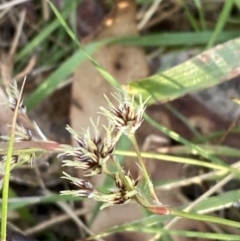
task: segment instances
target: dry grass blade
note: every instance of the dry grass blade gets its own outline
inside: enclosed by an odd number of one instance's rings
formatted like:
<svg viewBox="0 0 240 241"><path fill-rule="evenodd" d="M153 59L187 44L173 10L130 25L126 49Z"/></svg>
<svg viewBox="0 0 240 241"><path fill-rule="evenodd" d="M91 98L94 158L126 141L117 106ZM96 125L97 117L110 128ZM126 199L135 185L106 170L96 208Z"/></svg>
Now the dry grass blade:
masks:
<svg viewBox="0 0 240 241"><path fill-rule="evenodd" d="M0 10L4 10L4 9L13 7L17 5L21 4L25 2L32 1L30 0L14 0L9 2L3 3L0 5Z"/></svg>
<svg viewBox="0 0 240 241"><path fill-rule="evenodd" d="M37 224L37 225L27 229L24 232L25 235L32 235L40 232L51 227L52 226L56 225L65 221L69 220L71 218L67 213L65 214L64 214L54 217L50 219ZM74 212L76 215L77 216L83 215L89 212L91 212L87 210L82 208L78 210L74 210Z"/></svg>
<svg viewBox="0 0 240 241"><path fill-rule="evenodd" d="M144 28L144 27L150 19L155 12L159 5L162 1L163 0L155 0L151 6L146 12L143 17L141 21L138 25L138 29L140 30Z"/></svg>
<svg viewBox="0 0 240 241"><path fill-rule="evenodd" d="M14 58L15 54L18 44L22 30L26 14L26 11L24 10L22 11L21 11L19 16L20 20L18 24L16 32L13 40L11 44L11 47L8 53L9 54L6 54L2 53L0 65L1 69L1 73L4 85L5 85L5 87L9 86L12 82L12 71L14 63Z"/></svg>

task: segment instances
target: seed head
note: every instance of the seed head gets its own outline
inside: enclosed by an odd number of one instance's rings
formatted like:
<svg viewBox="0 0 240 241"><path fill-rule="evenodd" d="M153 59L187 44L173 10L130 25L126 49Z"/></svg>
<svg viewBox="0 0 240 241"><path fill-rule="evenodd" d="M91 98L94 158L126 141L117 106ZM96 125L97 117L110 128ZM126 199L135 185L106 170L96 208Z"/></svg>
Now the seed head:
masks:
<svg viewBox="0 0 240 241"><path fill-rule="evenodd" d="M68 156L73 156L74 161L64 160L65 166L72 166L81 169L85 171L85 176L90 176L102 173L102 167L103 163L107 161L114 150L115 146L115 140L112 134L113 130L111 127L105 128L106 132L106 135L104 139L101 138L98 128L98 121L96 125L92 122L94 130L94 136L93 138L88 128L80 137L74 130L72 130L68 125L67 129L73 136L77 140L78 146L71 151L66 152Z"/></svg>
<svg viewBox="0 0 240 241"><path fill-rule="evenodd" d="M111 197L113 198L109 200L109 203L112 204L125 204L130 200L129 196L128 196L126 191L122 190L121 190L114 192L110 193L109 197Z"/></svg>
<svg viewBox="0 0 240 241"><path fill-rule="evenodd" d="M125 204L129 202L138 192L137 188L136 187L139 179L135 180L133 179L131 174L130 172L126 173L125 171L121 170L121 171L116 173L115 176L115 182L117 189L115 190L111 190L110 194L104 195L100 195L98 199L96 194L96 200L104 202L100 209L117 204Z"/></svg>
<svg viewBox="0 0 240 241"><path fill-rule="evenodd" d="M138 183L139 179L138 177L135 181L133 178L130 171L129 170L127 174L126 172L122 170L121 174L120 172L116 173L115 182L116 185L119 189L124 190L131 190L135 189Z"/></svg>
<svg viewBox="0 0 240 241"><path fill-rule="evenodd" d="M147 100L143 102L140 94L139 99L139 105L136 105L134 96L130 96L124 91L113 94L113 97L117 100L119 104L116 106L105 96L107 100L109 105L108 109L101 107L102 113L102 114L106 116L116 129L128 135L128 134L135 133L135 132L141 125L143 121L143 114L145 110L146 109L145 104Z"/></svg>
<svg viewBox="0 0 240 241"><path fill-rule="evenodd" d="M125 204L131 201L132 197L136 195L139 192L136 190L128 191L120 189L112 191L110 193L105 195L100 195L98 198L99 192L95 197L95 199L99 201L104 202L104 203L100 208L101 210L107 207L117 204Z"/></svg>
<svg viewBox="0 0 240 241"><path fill-rule="evenodd" d="M70 180L73 184L79 187L79 190L73 191L64 191L60 193L65 194L73 194L75 196L80 196L84 198L89 198L93 197L95 191L93 185L89 182L82 179L77 178L73 177L68 174L64 172L62 173L64 174L63 178Z"/></svg>

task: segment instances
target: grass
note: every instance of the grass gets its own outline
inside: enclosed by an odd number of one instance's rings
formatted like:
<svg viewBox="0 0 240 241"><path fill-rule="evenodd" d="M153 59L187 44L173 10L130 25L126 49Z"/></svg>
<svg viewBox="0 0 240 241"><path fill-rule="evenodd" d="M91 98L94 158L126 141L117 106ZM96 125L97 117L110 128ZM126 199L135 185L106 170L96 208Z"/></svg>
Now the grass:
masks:
<svg viewBox="0 0 240 241"><path fill-rule="evenodd" d="M130 92L135 93L142 93L145 100L150 94L152 97L147 104L164 103L183 96L218 84L233 77L232 73L239 66L238 59L239 40L232 40L240 35L239 31L234 29L229 21L239 5L238 1L225 1L219 13L219 20L213 23L207 18L209 10L199 0L195 0L190 5L188 1L181 0L181 4L185 12L186 23L191 27L188 31L177 31L167 32L160 29L156 31L151 29L140 36L119 38L112 38L96 42L92 42L83 47L76 37L75 32L70 29L68 23L72 13L76 10L77 6L75 0L60 13L50 2L54 14L50 20L40 22L38 31L33 31L28 43L15 54L15 70L21 69L34 52L40 54L38 67L47 66L57 66L26 99L27 110L34 110L44 100L57 91L59 85L72 75L78 66L89 58L102 76L112 85L117 86L115 78L96 62L92 55L100 48L109 44L119 44L131 46L142 46L147 53L152 48L163 48L165 53L186 49L198 48L199 55L183 63L179 63L176 67L170 67L164 71L145 78L140 82L133 80L130 85ZM214 211L229 208L230 212L240 214L233 207L239 200L239 192L235 185L234 190L224 190L225 183L218 187L218 191L208 196L189 211L183 212L189 205L182 206L178 209L172 208L169 216L162 216L154 215L106 230L103 230L90 238L98 238L121 231L151 233L156 241L176 236L195 237L219 240L238 240L240 235L228 233L222 226L217 226L223 233L207 232L194 232L187 230L180 231L164 225L164 222L173 220L177 217L224 225L234 228L240 228L239 219L229 220L225 217L211 215ZM174 155L154 153L142 153L143 157L162 161L182 163L184 165L195 165L201 168L208 168L218 180L225 180L226 176L231 175L227 183L231 180L238 180L240 172L235 166L226 164L225 157L233 157L235 163L239 157L238 149L228 146L209 144L211 136L223 136L227 130L217 133L199 134L189 123L187 117L183 116L180 110L174 110L169 106L173 114L179 117L184 124L194 133L198 142L186 139L175 132L156 122L151 116L145 115L145 121L149 122L154 128L182 145L186 155L190 152L194 156L183 156L179 153ZM61 201L68 207L68 203L79 203L80 198L69 196L60 196L55 192L37 196L8 198L8 187L4 186L2 205L2 225L1 240L6 240L6 220L7 210L17 210L23 207L29 208L43 205L47 209L50 202L56 205ZM134 152L128 151L128 143L125 139L115 152L122 157L121 164L126 156L136 156ZM99 216L99 204L95 205L94 211L90 220L90 224ZM150 6L155 1L139 1L139 9ZM5 171L5 185L9 183L10 168ZM101 187L104 191L110 186L109 179L106 179ZM15 150L10 147L8 153L10 160ZM50 231L53 240L59 238L54 231ZM215 186L208 179L209 191ZM215 46L222 42L221 48ZM24 208L20 215L24 217ZM174 183L179 183L184 180L178 180ZM33 215L29 220L35 220ZM220 8L216 5L215 10ZM70 41L71 45L65 43ZM209 49L208 53L203 51ZM157 188L161 188L160 184Z"/></svg>

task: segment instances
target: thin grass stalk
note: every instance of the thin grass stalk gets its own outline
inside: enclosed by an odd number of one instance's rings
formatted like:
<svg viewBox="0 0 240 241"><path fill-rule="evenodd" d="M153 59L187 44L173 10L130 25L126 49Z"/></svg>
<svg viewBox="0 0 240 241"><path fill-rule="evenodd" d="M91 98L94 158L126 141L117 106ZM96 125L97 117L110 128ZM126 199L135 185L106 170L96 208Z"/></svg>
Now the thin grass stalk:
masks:
<svg viewBox="0 0 240 241"><path fill-rule="evenodd" d="M140 151L135 137L133 133L132 135L129 135L129 139L130 139L133 145L136 152L137 157L143 173L143 175L148 186L149 190L152 195L152 196L155 200L156 201L158 202L158 199L154 190L154 187L152 183L148 173L145 165L142 158L141 153Z"/></svg>
<svg viewBox="0 0 240 241"><path fill-rule="evenodd" d="M8 206L9 186L9 185L11 166L11 161L13 153L14 142L15 134L15 130L17 117L19 105L20 103L23 90L26 81L26 77L23 82L19 96L15 110L13 119L12 124L11 138L10 139L8 149L6 163L5 162L4 180L3 189L2 202L1 229L1 241L6 241L7 239L7 226Z"/></svg>

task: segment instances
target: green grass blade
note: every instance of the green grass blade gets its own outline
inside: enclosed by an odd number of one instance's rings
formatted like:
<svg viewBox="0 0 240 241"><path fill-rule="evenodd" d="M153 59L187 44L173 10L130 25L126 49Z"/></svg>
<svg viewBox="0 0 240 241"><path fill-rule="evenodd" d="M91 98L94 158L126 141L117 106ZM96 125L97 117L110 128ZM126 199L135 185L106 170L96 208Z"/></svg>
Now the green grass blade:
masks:
<svg viewBox="0 0 240 241"><path fill-rule="evenodd" d="M186 5L188 4L184 2L186 1L181 0L181 2L185 11L187 17L194 31L200 31L200 29L198 25L197 21L194 16L189 9L190 8Z"/></svg>
<svg viewBox="0 0 240 241"><path fill-rule="evenodd" d="M13 210L25 207L30 207L28 206L35 205L41 203L55 203L61 201L80 201L83 199L80 197L74 197L71 195L66 195L52 194L48 196L43 196L35 197L37 196L31 197L12 198L9 198L9 210ZM2 204L2 201L0 201L0 204ZM0 205L0 209L1 211L1 207Z"/></svg>
<svg viewBox="0 0 240 241"><path fill-rule="evenodd" d="M205 150L205 152L211 155L222 156L231 157L235 157L239 158L240 156L240 150L236 148L227 146L219 145L205 144L207 145L197 145L200 147ZM194 155L194 151L193 149L186 146L175 146L169 150L168 154L173 155Z"/></svg>
<svg viewBox="0 0 240 241"><path fill-rule="evenodd" d="M19 212L19 216L20 216L22 221L25 221L31 224L34 224L34 220L33 216L30 212L27 206L23 207L21 207L17 209L18 214ZM9 191L9 199L14 198L18 198L17 194L13 191L14 190L10 188ZM8 205L9 205L8 209L11 210L9 203ZM22 199L20 198L19 198L20 200Z"/></svg>
<svg viewBox="0 0 240 241"><path fill-rule="evenodd" d="M181 121L185 124L185 125L199 140L206 141L204 137L205 136L203 136L190 124L188 119L179 111L170 104L166 102L165 107L172 113Z"/></svg>
<svg viewBox="0 0 240 241"><path fill-rule="evenodd" d="M234 206L235 204L239 204L240 196L240 190L233 190L235 191L230 191L223 193L223 194L208 198L205 200L197 204L192 210L192 212L203 213L208 213L221 210L227 208Z"/></svg>
<svg viewBox="0 0 240 241"><path fill-rule="evenodd" d="M5 162L4 169L4 178L2 194L1 216L1 240L5 241L7 238L7 229L8 213L8 209L9 189L9 185L11 168L13 152L14 148L15 136L15 131L17 123L17 119L18 111L23 91L24 86L26 81L26 78L25 78L22 85L17 102L12 121L11 132L10 139L8 145L7 157Z"/></svg>
<svg viewBox="0 0 240 241"><path fill-rule="evenodd" d="M199 0L194 0L196 6L198 10L200 21L201 26L202 30L206 30L206 23L204 15L204 11L202 7L202 2Z"/></svg>
<svg viewBox="0 0 240 241"><path fill-rule="evenodd" d="M62 17L60 13L56 8L50 1L49 3L56 16L65 30L77 46L79 46L86 55L88 59L92 62L95 67L104 78L113 86L117 88L120 88L120 85L112 75L108 72L93 59L91 55L87 52L83 46L79 41L73 32L69 27L66 22Z"/></svg>
<svg viewBox="0 0 240 241"><path fill-rule="evenodd" d="M41 42L47 38L54 30L60 26L60 21L59 23L58 19L56 19L52 21L52 23L46 25L46 27L41 29L41 30L38 35L37 35L21 50L17 55L15 60L17 61L24 57L28 54L30 54L33 52L34 48L41 44ZM73 10L74 4L69 4L67 8L62 12L62 17L66 19Z"/></svg>
<svg viewBox="0 0 240 241"><path fill-rule="evenodd" d="M239 10L240 8L240 0L235 0L235 2L234 0L235 4L238 8Z"/></svg>
<svg viewBox="0 0 240 241"><path fill-rule="evenodd" d="M168 33L163 33L141 36L134 36L121 38L111 39L111 43L127 45L141 46L145 47L149 46L153 47L190 47L194 46L199 45L205 46L209 41L210 37L213 35L213 31L205 31L201 32L190 32ZM227 31L223 32L220 32L216 39L216 43L220 43L225 42L234 38L236 38L240 36L240 31Z"/></svg>
<svg viewBox="0 0 240 241"><path fill-rule="evenodd" d="M228 0L224 2L224 6L221 13L219 17L213 34L208 43L207 48L210 48L215 44L217 37L223 29L226 23L229 16L231 10L234 4L234 0Z"/></svg>
<svg viewBox="0 0 240 241"><path fill-rule="evenodd" d="M240 38L238 38L217 46L185 62L165 71L160 74L154 75L139 81L130 82L130 90L133 94L137 94L141 93L146 100L150 94L153 98L149 99L148 103L151 104L158 102L166 102L204 88L210 87L235 77L239 75L240 72L239 67L240 65L239 60Z"/></svg>
<svg viewBox="0 0 240 241"><path fill-rule="evenodd" d="M231 170L230 168L224 165L221 165L207 162L201 161L194 159L182 157L180 157L168 155L153 153L151 153L141 152L142 157L144 158L157 159L155 160L166 161L170 162L181 163L190 165L194 165L208 168L216 170L219 170L227 172ZM123 150L116 150L114 153L118 155L130 156L131 157L136 157L136 153L128 151ZM235 170L235 172L239 175L240 175L240 171Z"/></svg>
<svg viewBox="0 0 240 241"><path fill-rule="evenodd" d="M172 131L164 126L158 123L149 116L145 114L144 117L144 119L150 123L151 125L155 127L162 132L166 134L173 139L187 146L191 149L195 151L197 153L206 158L214 163L218 165L226 166L226 164L220 159L208 153L203 149L199 146L189 141L182 137L177 133Z"/></svg>
<svg viewBox="0 0 240 241"><path fill-rule="evenodd" d="M233 227L240 228L240 222L230 220L213 216L200 214L190 212L186 212L174 209L172 209L171 212L171 214L178 216L176 217L186 218L192 220L196 220L205 222L209 222L219 224Z"/></svg>
<svg viewBox="0 0 240 241"><path fill-rule="evenodd" d="M36 106L43 100L50 95L65 78L73 73L78 66L85 60L86 60L86 56L84 52L80 49L76 52L69 58L64 62L62 63L60 67L51 74L39 87L27 98L26 103L27 108L30 110ZM96 42L91 44L90 44L85 48L88 53L91 54L95 52L98 48L104 44L104 42Z"/></svg>

